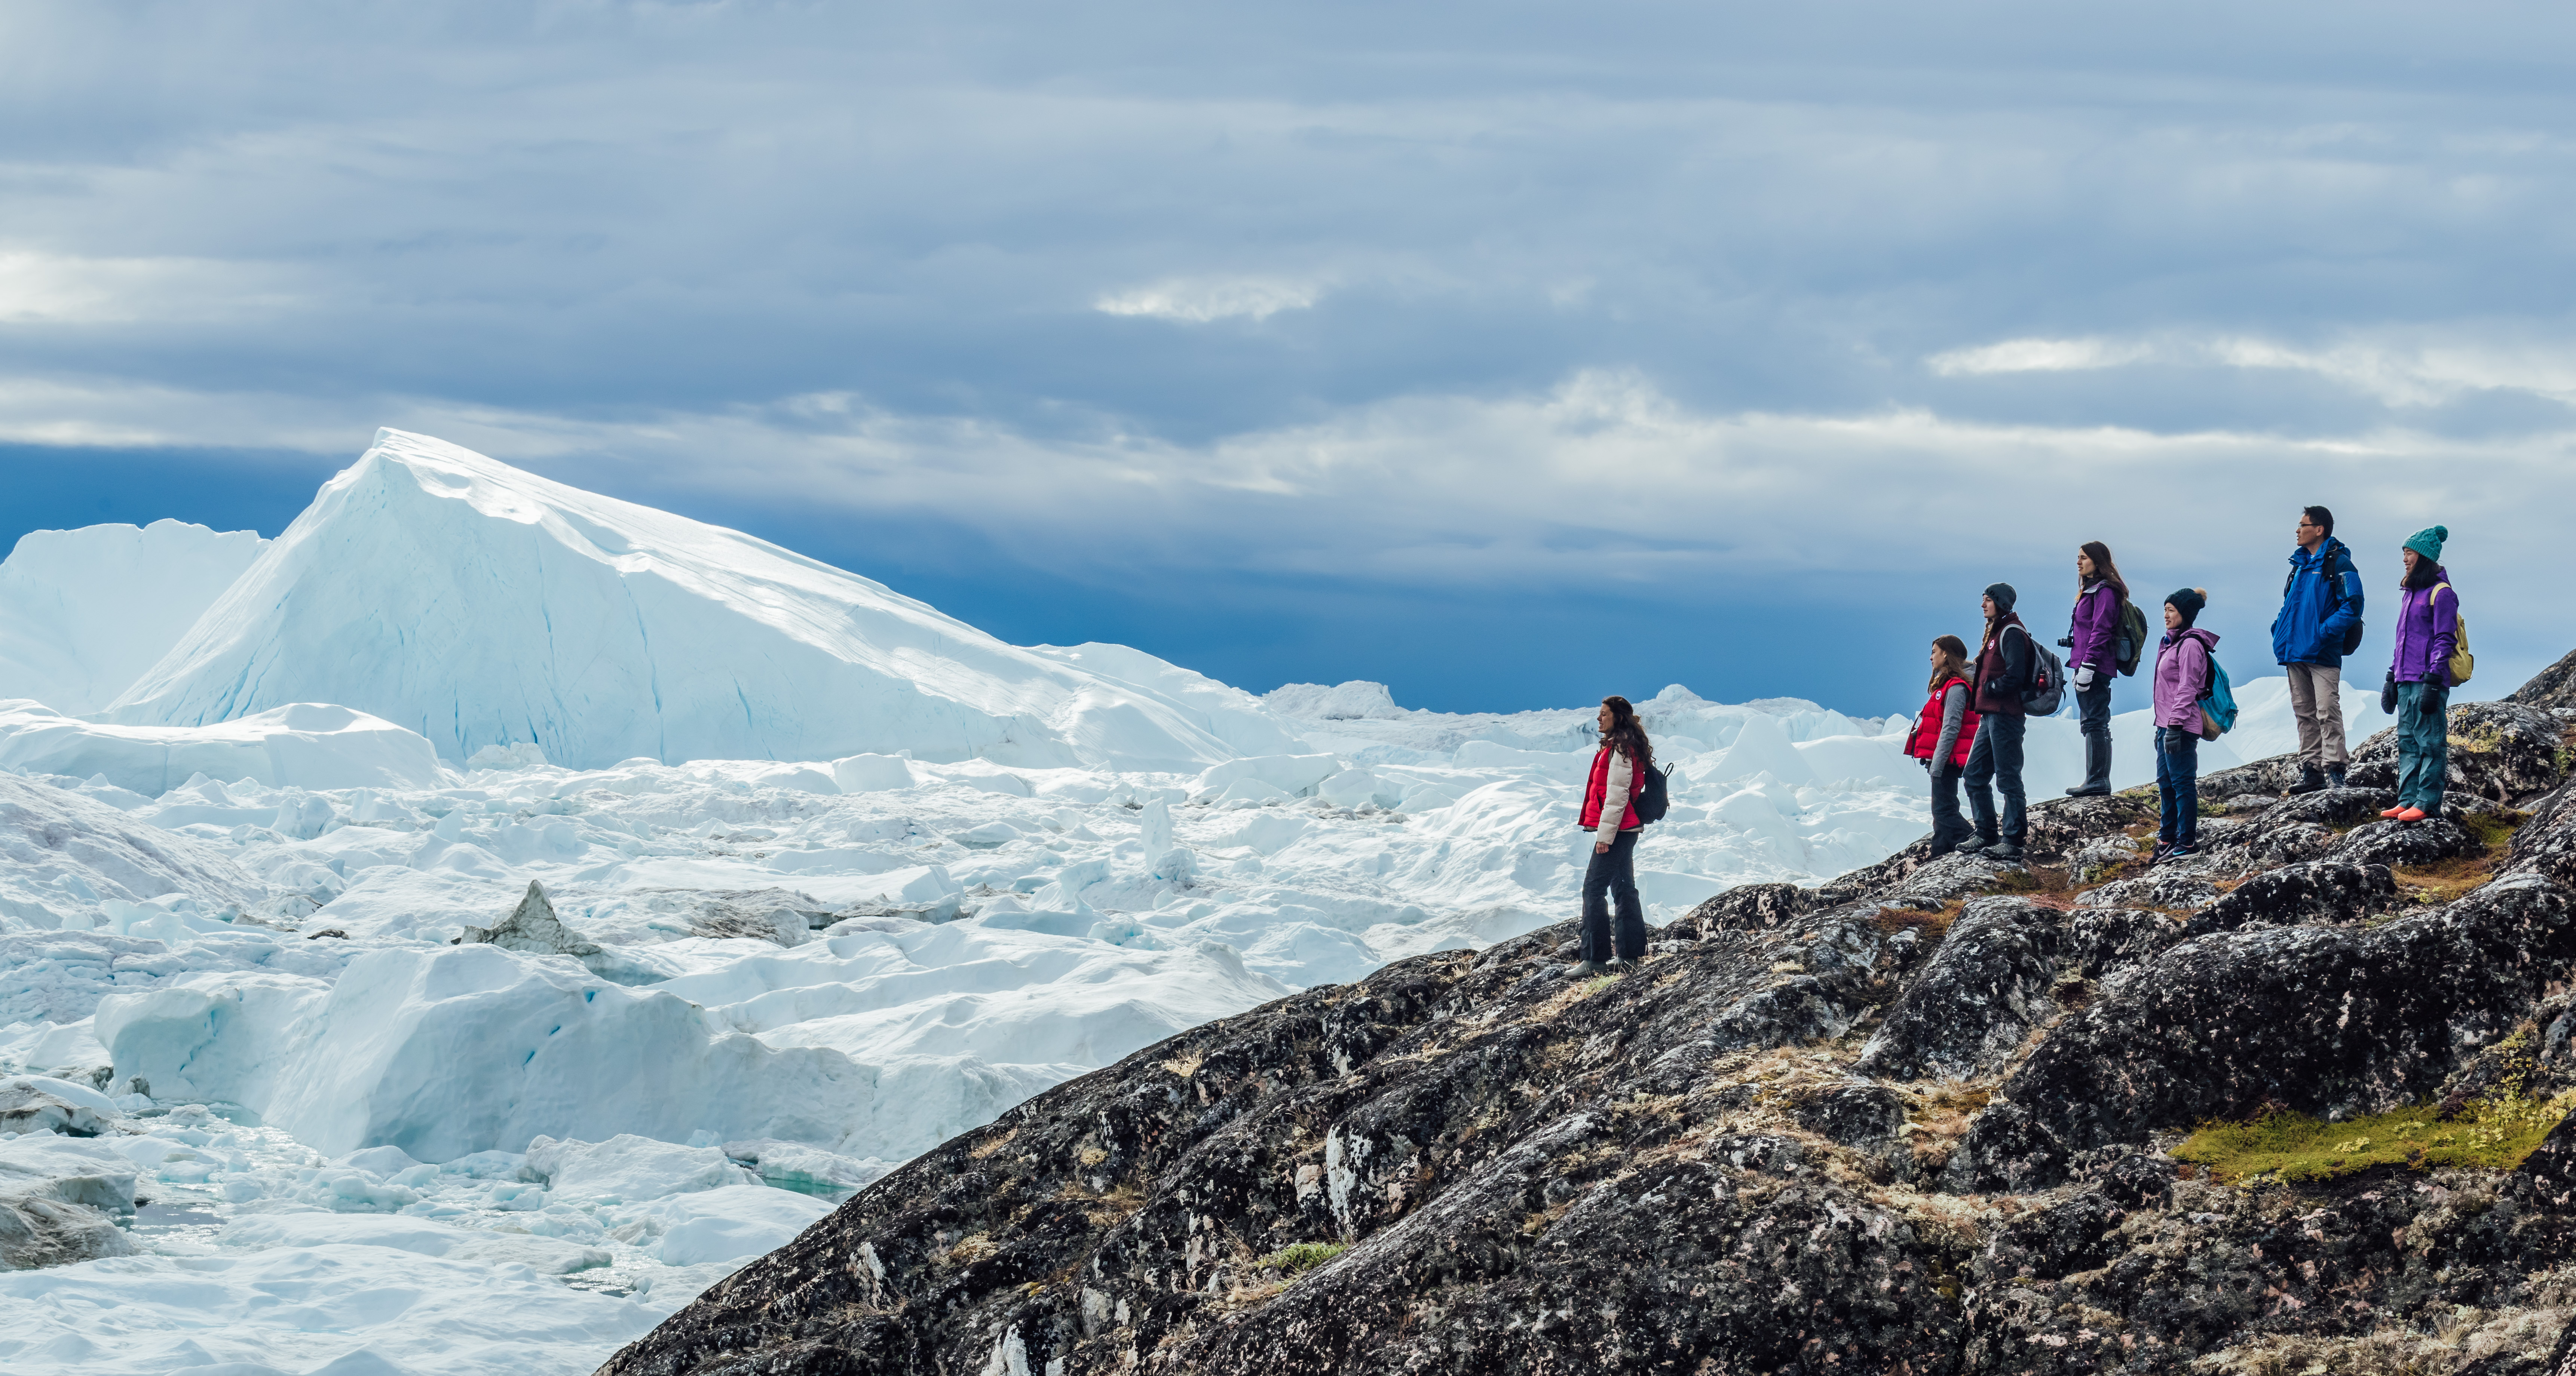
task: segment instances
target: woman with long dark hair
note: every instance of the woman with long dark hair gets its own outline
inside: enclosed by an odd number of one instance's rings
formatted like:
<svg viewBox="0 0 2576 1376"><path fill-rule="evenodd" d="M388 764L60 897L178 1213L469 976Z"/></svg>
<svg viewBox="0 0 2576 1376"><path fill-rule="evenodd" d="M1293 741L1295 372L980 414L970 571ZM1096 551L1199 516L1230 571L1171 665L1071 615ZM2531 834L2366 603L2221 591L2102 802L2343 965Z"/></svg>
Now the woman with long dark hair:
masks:
<svg viewBox="0 0 2576 1376"><path fill-rule="evenodd" d="M1645 954L1646 924L1634 879L1633 856L1642 824L1632 806L1654 761L1651 745L1634 708L1626 698L1614 695L1603 699L1597 720L1601 744L1592 763L1579 821L1594 841L1582 891L1581 961L1570 970L1573 974L1623 973ZM1617 921L1614 932L1611 908L1615 900Z"/></svg>
<svg viewBox="0 0 2576 1376"><path fill-rule="evenodd" d="M2109 777L2112 761L2110 718L2111 683L2120 662L2118 639L2122 605L2130 596L2105 543L2091 540L2080 545L2076 560L2080 586L2074 606L2066 660L2079 714L2080 729L2085 749L2084 783L2066 790L2070 796L2098 796L2110 794Z"/></svg>
<svg viewBox="0 0 2576 1376"><path fill-rule="evenodd" d="M1978 726L1978 715L1970 704L1974 692L1967 678L1966 647L1958 637L1944 634L1931 643L1929 693L1905 752L1923 762L1930 779L1933 829L1930 859L1946 855L1976 833L1961 815L1958 786Z"/></svg>

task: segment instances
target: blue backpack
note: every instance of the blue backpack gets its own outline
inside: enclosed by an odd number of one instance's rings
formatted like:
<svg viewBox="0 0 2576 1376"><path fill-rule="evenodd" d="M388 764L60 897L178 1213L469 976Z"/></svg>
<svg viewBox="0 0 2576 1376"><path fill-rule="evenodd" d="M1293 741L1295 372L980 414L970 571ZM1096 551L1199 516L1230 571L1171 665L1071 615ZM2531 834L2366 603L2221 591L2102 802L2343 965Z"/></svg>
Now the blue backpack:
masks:
<svg viewBox="0 0 2576 1376"><path fill-rule="evenodd" d="M2220 735L2233 729L2238 717L2238 709L2226 671L2204 645L2204 654L2208 661L2210 672L2209 687L2199 697L2204 723L2201 736L2207 740L2215 740Z"/></svg>

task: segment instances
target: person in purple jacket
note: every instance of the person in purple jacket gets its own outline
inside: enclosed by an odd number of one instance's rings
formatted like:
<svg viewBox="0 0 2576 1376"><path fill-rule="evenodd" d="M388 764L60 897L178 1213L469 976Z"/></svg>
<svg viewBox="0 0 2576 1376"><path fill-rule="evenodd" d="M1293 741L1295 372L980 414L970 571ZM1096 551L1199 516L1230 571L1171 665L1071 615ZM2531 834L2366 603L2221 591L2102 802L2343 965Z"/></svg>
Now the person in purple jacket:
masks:
<svg viewBox="0 0 2576 1376"><path fill-rule="evenodd" d="M2449 665L2458 639L2458 601L2439 559L2448 537L2447 527L2437 525L2410 536L2400 548L2405 567L2390 676L2397 690L2399 769L2398 805L2380 814L2404 822L2440 817L2447 770L2447 696L2451 683Z"/></svg>
<svg viewBox="0 0 2576 1376"><path fill-rule="evenodd" d="M2206 603L2205 590L2184 588L2167 597L2164 609L2165 635L2159 645L2152 683L2153 720L2158 761L2157 777L2161 804L2158 840L2151 863L2195 853L2198 829L2197 746L2204 737L2201 698L2211 689L2211 657L2218 636L2193 625Z"/></svg>
<svg viewBox="0 0 2576 1376"><path fill-rule="evenodd" d="M2059 643L2068 647L2069 685L2073 688L2085 750L2086 771L2083 783L2065 790L2069 796L2099 796L2111 793L2108 781L2112 762L2110 719L2111 686L2120 662L2119 625L2122 603L2130 597L2105 543L2093 540L2080 546L2077 558L2079 590L2074 606L2070 636Z"/></svg>

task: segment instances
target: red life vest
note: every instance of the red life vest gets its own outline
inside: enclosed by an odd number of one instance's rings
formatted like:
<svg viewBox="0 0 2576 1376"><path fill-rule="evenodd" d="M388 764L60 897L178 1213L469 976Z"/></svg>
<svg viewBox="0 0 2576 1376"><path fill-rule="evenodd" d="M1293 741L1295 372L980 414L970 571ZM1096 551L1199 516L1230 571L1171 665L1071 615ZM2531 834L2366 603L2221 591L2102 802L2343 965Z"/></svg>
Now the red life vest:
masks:
<svg viewBox="0 0 2576 1376"><path fill-rule="evenodd" d="M1967 685L1964 678L1954 676L1932 692L1919 715L1917 726L1906 748L1907 756L1922 759L1930 759L1939 744L1944 714L1944 696L1951 685ZM1972 704L1965 709L1953 753L1953 763L1962 768L1967 762L1980 717Z"/></svg>
<svg viewBox="0 0 2576 1376"><path fill-rule="evenodd" d="M1613 747L1605 744L1598 751L1592 765L1580 817L1580 826L1585 830L1598 829L1605 801ZM1643 824L1634 813L1633 800L1643 789L1645 770L1632 767L1632 777L1629 792L1630 805L1625 808L1619 831L1639 829Z"/></svg>

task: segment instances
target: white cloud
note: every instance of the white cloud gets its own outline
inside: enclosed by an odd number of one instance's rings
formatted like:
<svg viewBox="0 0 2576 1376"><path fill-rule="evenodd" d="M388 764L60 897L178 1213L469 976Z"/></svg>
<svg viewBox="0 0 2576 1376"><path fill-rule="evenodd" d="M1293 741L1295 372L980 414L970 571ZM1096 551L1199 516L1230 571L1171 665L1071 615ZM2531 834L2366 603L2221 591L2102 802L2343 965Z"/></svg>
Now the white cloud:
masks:
<svg viewBox="0 0 2576 1376"><path fill-rule="evenodd" d="M168 322L224 319L248 310L276 306L289 300L274 270L210 260L172 257L138 258L84 257L21 249L0 249L0 324L107 324L147 320Z"/></svg>
<svg viewBox="0 0 2576 1376"><path fill-rule="evenodd" d="M1934 354L1924 360L1929 371L1942 376L2093 370L2139 364L2299 372L2314 375L2398 409L2440 405L2472 391L2517 391L2576 405L2576 348L2558 340L2521 346L2490 337L2460 340L2470 329L2453 325L2442 330L2445 339L2399 338L2358 334L2324 347L2302 347L2254 336L2232 335L2134 340L2021 338Z"/></svg>
<svg viewBox="0 0 2576 1376"><path fill-rule="evenodd" d="M1094 303L1094 310L1111 315L1144 316L1198 323L1240 317L1259 321L1281 311L1310 308L1323 291L1319 283L1262 277L1228 278L1168 279L1153 285L1101 295Z"/></svg>
<svg viewBox="0 0 2576 1376"><path fill-rule="evenodd" d="M2146 343L2110 341L2098 338L2065 339L2023 338L1936 354L1925 360L1928 368L1938 375L1949 376L2101 369L2144 360L2153 353Z"/></svg>
<svg viewBox="0 0 2576 1376"><path fill-rule="evenodd" d="M1314 421L1186 444L1131 433L1049 438L983 419L902 415L847 393L793 395L761 406L590 419L392 396L314 400L35 380L0 381L0 440L60 444L277 446L353 455L378 423L425 431L579 480L581 467L611 461L669 488L797 493L799 503L891 514L914 512L990 533L1043 565L1316 574L1463 588L1666 585L1766 596L1817 574L1911 579L2038 560L2052 566L2082 538L2108 538L2129 566L2184 565L2189 578L2287 539L2279 513L2326 499L2349 532L2446 522L2491 550L2507 539L2552 542L2548 515L2576 500L2576 432L2463 442L2394 426L2312 436L1967 422L1915 407L1842 415L1696 411L1630 371L1584 370L1543 391L1491 397L1428 393L1341 408Z"/></svg>

